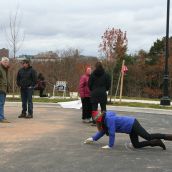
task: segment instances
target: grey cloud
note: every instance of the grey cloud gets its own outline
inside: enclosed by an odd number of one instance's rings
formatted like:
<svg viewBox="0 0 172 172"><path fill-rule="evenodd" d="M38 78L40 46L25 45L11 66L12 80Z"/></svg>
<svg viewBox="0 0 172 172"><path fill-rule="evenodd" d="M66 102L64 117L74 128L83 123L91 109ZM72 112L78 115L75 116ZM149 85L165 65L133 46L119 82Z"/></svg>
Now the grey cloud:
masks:
<svg viewBox="0 0 172 172"><path fill-rule="evenodd" d="M23 51L28 52L36 52L50 49L50 50L58 48L70 47L72 46L81 48L85 54L93 53L97 55L98 46L101 40L101 36L108 27L113 27L122 29L122 31L127 31L127 36L129 40L129 51L136 51L141 47L148 49L152 42L156 40L158 37L162 37L165 33L166 15L166 2L161 0L122 0L103 0L99 1L95 0L48 0L11 0L7 0L0 3L1 16L0 17L1 24L7 24L10 11L14 11L18 3L22 16L22 27L21 29L25 31L26 37L23 47ZM3 44L0 39L0 46L4 45ZM4 34L0 33L0 37Z"/></svg>

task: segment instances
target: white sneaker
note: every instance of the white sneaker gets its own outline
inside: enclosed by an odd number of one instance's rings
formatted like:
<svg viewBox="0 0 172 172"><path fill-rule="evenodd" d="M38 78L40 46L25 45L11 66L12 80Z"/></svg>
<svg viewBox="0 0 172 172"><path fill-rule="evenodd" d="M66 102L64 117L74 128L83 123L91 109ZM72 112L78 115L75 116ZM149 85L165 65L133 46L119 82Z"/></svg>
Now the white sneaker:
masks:
<svg viewBox="0 0 172 172"><path fill-rule="evenodd" d="M89 120L89 123L92 123L93 121L91 117Z"/></svg>
<svg viewBox="0 0 172 172"><path fill-rule="evenodd" d="M83 119L82 121L83 123L87 123L87 119Z"/></svg>
<svg viewBox="0 0 172 172"><path fill-rule="evenodd" d="M94 142L94 141L92 137L88 138L84 141L84 144L90 144Z"/></svg>
<svg viewBox="0 0 172 172"><path fill-rule="evenodd" d="M90 123L90 119L83 119L83 123Z"/></svg>

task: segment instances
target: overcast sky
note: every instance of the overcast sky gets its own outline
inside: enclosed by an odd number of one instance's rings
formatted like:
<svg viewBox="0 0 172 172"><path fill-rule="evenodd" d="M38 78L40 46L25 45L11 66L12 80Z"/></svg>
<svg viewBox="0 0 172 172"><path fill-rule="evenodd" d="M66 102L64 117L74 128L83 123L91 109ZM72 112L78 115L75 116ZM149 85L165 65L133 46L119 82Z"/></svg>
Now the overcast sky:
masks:
<svg viewBox="0 0 172 172"><path fill-rule="evenodd" d="M98 47L101 41L101 37L107 28L111 28L113 27L127 32L128 44L128 53L134 53L141 49L149 51L149 49L157 38L161 39L166 33L166 12L167 0L0 0L0 22L1 26L0 33L0 48L7 47L6 35L2 28L6 28L8 31L9 23L9 18L10 14L14 14L18 7L21 20L21 29L25 34L25 39L18 54L36 54L40 52L50 51L54 51L58 49L78 48L83 55L93 55L98 56ZM170 36L172 33L172 27L170 24ZM172 17L170 17L170 21L172 21ZM172 14L172 7L171 12Z"/></svg>

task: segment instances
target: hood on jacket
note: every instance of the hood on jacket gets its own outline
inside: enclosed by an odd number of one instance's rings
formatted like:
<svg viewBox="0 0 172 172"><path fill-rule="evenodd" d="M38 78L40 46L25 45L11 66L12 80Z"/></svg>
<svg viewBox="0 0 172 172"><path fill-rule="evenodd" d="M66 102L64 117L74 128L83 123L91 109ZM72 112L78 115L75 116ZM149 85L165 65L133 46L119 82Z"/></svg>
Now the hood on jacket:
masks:
<svg viewBox="0 0 172 172"><path fill-rule="evenodd" d="M106 117L108 118L109 117L116 116L116 112L110 111L106 111Z"/></svg>
<svg viewBox="0 0 172 172"><path fill-rule="evenodd" d="M98 77L102 76L105 72L103 68L97 68L99 69L95 69L93 72L94 75Z"/></svg>

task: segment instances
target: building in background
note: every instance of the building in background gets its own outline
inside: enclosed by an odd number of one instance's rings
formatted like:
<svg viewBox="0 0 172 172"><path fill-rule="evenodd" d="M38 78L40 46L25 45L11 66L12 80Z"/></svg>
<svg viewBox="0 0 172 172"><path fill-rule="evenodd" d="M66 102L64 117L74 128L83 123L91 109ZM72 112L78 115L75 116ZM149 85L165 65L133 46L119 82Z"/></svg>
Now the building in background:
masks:
<svg viewBox="0 0 172 172"><path fill-rule="evenodd" d="M0 49L0 58L4 57L8 57L9 59L9 50L4 48Z"/></svg>

